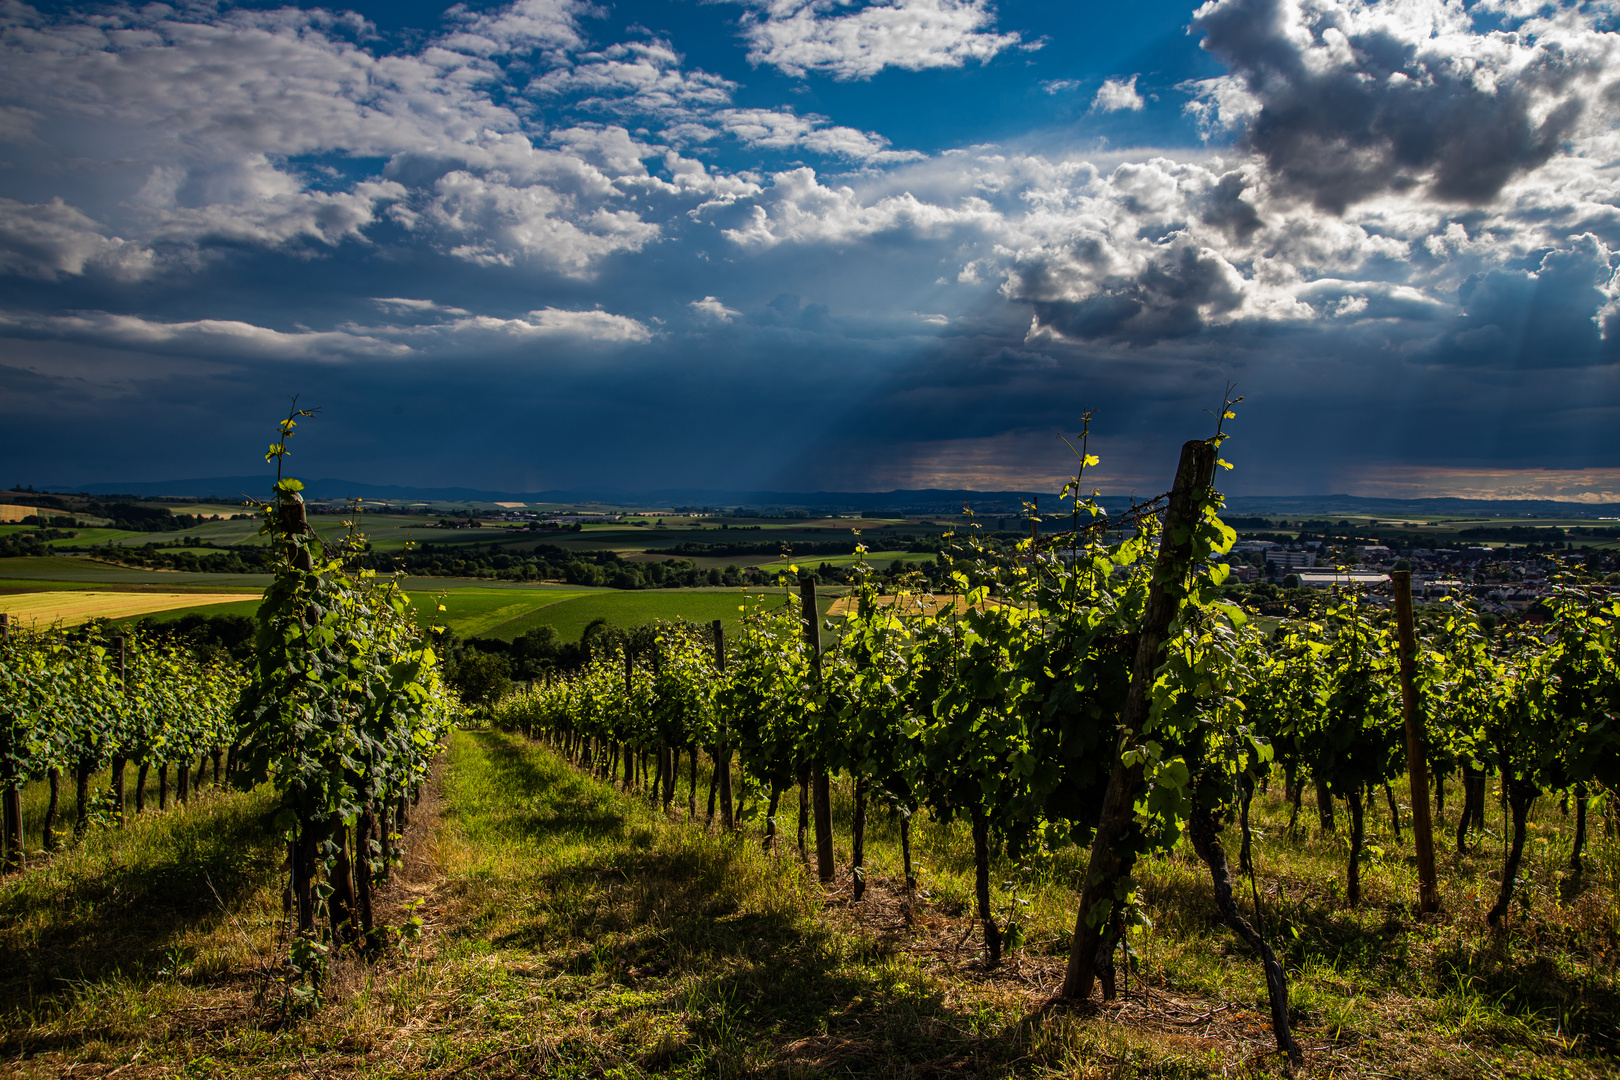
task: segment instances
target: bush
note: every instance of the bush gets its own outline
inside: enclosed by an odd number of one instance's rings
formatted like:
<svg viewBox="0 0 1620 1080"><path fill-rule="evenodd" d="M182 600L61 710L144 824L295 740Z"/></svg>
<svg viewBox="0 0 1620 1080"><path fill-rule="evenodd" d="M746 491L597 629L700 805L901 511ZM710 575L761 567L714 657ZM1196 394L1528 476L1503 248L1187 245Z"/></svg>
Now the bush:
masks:
<svg viewBox="0 0 1620 1080"><path fill-rule="evenodd" d="M511 689L511 664L505 656L470 650L462 655L448 671L448 680L467 705L485 706L493 704Z"/></svg>

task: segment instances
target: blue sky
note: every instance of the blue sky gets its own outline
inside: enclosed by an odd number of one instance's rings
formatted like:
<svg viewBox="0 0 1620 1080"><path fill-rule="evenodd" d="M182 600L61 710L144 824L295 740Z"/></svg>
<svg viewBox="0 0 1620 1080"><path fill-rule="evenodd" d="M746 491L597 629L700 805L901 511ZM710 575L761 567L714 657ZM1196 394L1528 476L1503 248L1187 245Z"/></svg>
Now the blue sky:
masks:
<svg viewBox="0 0 1620 1080"><path fill-rule="evenodd" d="M1159 491L1183 439L1204 434L1228 381L1247 396L1230 448L1234 493L1450 494L1620 499L1620 276L1619 38L1606 7L1515 0L1216 0L1198 5L900 0L474 4L31 6L0 7L0 482L44 484L242 474L293 392L324 410L301 444L300 469L372 482L532 490L599 486L873 490L901 487L1051 488L1068 467L1060 435L1091 409L1105 492Z"/></svg>

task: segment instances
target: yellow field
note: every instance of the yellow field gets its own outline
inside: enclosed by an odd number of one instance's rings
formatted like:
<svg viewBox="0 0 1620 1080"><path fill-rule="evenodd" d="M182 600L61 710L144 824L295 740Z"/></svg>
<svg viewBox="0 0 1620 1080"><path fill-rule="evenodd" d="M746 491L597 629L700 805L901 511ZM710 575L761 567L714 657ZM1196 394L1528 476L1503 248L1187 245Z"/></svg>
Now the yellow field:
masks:
<svg viewBox="0 0 1620 1080"><path fill-rule="evenodd" d="M76 624L95 618L115 619L175 609L256 599L252 593L170 593L87 591L47 591L41 592L0 595L0 611L24 623L55 623Z"/></svg>
<svg viewBox="0 0 1620 1080"><path fill-rule="evenodd" d="M18 522L29 516L35 516L41 512L35 507L20 506L12 504L0 504L0 523L7 522Z"/></svg>

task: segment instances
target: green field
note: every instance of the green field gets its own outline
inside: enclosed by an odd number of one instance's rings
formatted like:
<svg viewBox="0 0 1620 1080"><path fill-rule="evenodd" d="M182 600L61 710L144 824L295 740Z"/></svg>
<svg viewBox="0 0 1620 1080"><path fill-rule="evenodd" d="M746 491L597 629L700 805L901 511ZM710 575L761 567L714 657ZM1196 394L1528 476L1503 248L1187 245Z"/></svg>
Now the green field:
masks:
<svg viewBox="0 0 1620 1080"><path fill-rule="evenodd" d="M587 595L585 591L546 587L522 589L449 589L428 587L408 589L419 624L426 625L438 618L462 637L485 636L509 640L535 625L533 617L546 608ZM436 610L441 604L446 610L441 613Z"/></svg>
<svg viewBox="0 0 1620 1080"><path fill-rule="evenodd" d="M563 640L576 640L591 621L603 617L612 626L627 627L659 620L684 620L705 624L719 618L731 629L738 627L743 590L724 588L622 591L575 586L505 583L473 578L407 577L403 583L415 606L419 622L425 625L437 617L462 637L481 636L510 640L539 625L552 625ZM243 602L174 609L117 621L121 625L144 618L167 622L193 613L254 615L261 600L247 590L262 590L270 581L269 575L206 574L143 570L114 566L83 557L0 558L0 592L62 591L115 588L133 591L200 592L245 591ZM821 607L824 613L832 598L824 597ZM772 604L782 594L772 591Z"/></svg>
<svg viewBox="0 0 1620 1080"><path fill-rule="evenodd" d="M554 627L562 640L577 640L589 623L601 617L614 627L629 627L661 620L684 620L704 625L718 618L733 632L740 624L741 589L615 591L556 586L500 588L454 587L461 579L415 579L406 584L420 624L426 625L437 618L461 637L481 636L509 641L542 624ZM237 604L214 604L204 607L171 610L148 616L159 621L173 620L194 612L206 614L254 614L260 601L256 598ZM833 598L823 597L820 608L824 615ZM772 593L769 602L780 603L780 593ZM436 608L442 604L446 610L440 614Z"/></svg>
<svg viewBox="0 0 1620 1080"><path fill-rule="evenodd" d="M621 627L640 625L659 620L683 620L704 625L718 619L733 633L739 626L745 591L738 589L695 589L687 590L603 591L580 596L536 610L526 618L505 624L487 635L508 640L535 626L552 625L562 640L577 640L590 622L598 618L606 619L610 625ZM769 593L767 602L774 605L781 602L781 592ZM831 597L823 597L820 604L823 614L832 601Z"/></svg>
<svg viewBox="0 0 1620 1080"><path fill-rule="evenodd" d="M169 622L191 614L199 614L207 616L238 615L249 617L255 616L262 602L262 597L255 596L240 602L217 603L194 607L180 608L152 613L148 615L134 616L108 621L117 626L131 626L147 619L157 622Z"/></svg>
<svg viewBox="0 0 1620 1080"><path fill-rule="evenodd" d="M267 574L204 573L147 570L113 565L84 556L0 558L0 588L11 586L59 589L111 585L148 586L165 590L229 591L234 588L264 589L272 578Z"/></svg>
<svg viewBox="0 0 1620 1080"><path fill-rule="evenodd" d="M866 562L875 569L880 570L886 569L895 560L911 563L932 563L936 557L933 553L919 553L900 551L868 551L864 557ZM858 559L854 554L845 556L805 556L794 561L806 569L813 569L825 564L838 568L847 568L855 565Z"/></svg>

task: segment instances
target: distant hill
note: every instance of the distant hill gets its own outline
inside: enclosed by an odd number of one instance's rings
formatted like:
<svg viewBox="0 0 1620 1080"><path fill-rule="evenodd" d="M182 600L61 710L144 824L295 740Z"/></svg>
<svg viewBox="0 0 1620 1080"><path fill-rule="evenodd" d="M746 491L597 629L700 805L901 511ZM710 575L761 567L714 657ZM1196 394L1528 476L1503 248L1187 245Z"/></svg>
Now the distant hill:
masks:
<svg viewBox="0 0 1620 1080"><path fill-rule="evenodd" d="M681 488L644 491L604 488L517 492L455 487L410 487L331 478L305 481L311 499L334 500L356 497L377 501L485 503L516 502L613 507L697 507L919 514L957 513L965 503L985 515L1017 513L1025 500L1036 496L1050 509L1057 508L1056 492L902 489L884 492L790 492ZM1606 517L1620 515L1620 504L1592 504L1539 500L1491 500L1447 498L1397 499L1337 495L1235 496L1227 499L1230 513L1275 518L1329 518L1353 515L1410 516ZM148 482L95 482L61 490L100 496L123 495L152 498L234 498L243 494L268 495L269 478L260 475ZM1109 495L1101 500L1112 511L1129 507L1130 498Z"/></svg>

